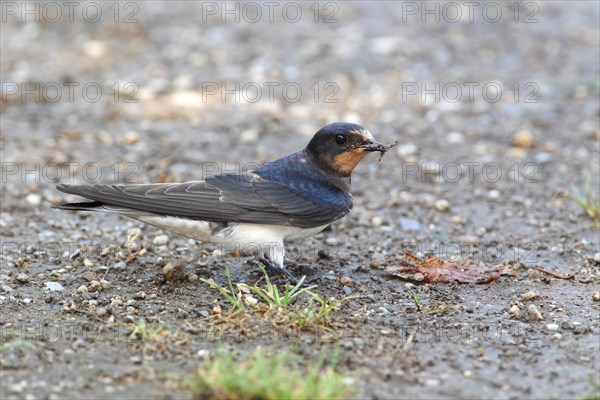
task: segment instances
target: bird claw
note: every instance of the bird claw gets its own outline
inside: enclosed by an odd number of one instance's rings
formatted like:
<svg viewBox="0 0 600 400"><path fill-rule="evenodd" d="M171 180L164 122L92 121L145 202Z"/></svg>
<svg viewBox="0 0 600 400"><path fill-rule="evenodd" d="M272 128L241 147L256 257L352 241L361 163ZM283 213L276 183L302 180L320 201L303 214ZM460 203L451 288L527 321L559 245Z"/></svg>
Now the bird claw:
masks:
<svg viewBox="0 0 600 400"><path fill-rule="evenodd" d="M283 275L286 281L296 286L301 280L296 277L284 267L280 267L276 265L270 260L265 258L261 258L258 262L264 266L268 276ZM321 279L320 277L316 277L308 280L304 279L301 286L305 287L310 285L311 283Z"/></svg>

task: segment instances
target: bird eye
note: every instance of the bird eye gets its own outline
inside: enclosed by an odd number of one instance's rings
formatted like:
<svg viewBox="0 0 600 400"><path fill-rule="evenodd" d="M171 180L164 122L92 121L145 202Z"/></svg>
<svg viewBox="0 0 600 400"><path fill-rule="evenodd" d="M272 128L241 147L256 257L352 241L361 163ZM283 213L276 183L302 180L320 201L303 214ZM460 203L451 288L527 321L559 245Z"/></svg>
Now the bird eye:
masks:
<svg viewBox="0 0 600 400"><path fill-rule="evenodd" d="M335 138L336 143L340 145L346 142L347 139L345 135L340 135L342 134L338 135Z"/></svg>

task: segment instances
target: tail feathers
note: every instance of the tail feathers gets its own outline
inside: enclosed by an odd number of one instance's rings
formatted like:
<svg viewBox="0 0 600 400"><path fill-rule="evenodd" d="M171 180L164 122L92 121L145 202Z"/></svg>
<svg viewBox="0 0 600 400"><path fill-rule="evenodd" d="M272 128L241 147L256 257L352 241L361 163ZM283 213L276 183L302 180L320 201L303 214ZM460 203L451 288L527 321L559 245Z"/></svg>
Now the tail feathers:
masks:
<svg viewBox="0 0 600 400"><path fill-rule="evenodd" d="M81 189L86 187L87 186L83 185L61 184L56 185L57 190L67 193L77 195L82 195L81 193ZM100 187L100 185L96 185L96 187ZM75 204L80 204L78 203L72 203Z"/></svg>
<svg viewBox="0 0 600 400"><path fill-rule="evenodd" d="M65 203L52 207L52 208L66 210L74 210L97 211L107 211L104 203L96 201L91 201L87 202L83 202Z"/></svg>
<svg viewBox="0 0 600 400"><path fill-rule="evenodd" d="M114 206L102 201L96 200L90 200L88 201L67 203L63 203L52 208L66 210L99 211L108 212L127 213L132 212L131 208ZM84 197L89 197L89 193L84 190L87 188L94 188L101 189L101 185L92 186L60 184L56 186L59 191Z"/></svg>

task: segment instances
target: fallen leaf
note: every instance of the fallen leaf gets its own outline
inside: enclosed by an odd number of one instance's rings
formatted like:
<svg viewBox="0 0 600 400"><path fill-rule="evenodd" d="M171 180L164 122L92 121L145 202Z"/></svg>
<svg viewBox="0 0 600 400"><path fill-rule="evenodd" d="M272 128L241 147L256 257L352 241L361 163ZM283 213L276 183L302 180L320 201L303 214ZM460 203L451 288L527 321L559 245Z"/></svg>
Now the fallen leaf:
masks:
<svg viewBox="0 0 600 400"><path fill-rule="evenodd" d="M499 278L501 273L495 268L489 268L473 264L469 262L465 263L458 263L441 260L433 256L430 256L423 260L420 259L409 252L405 252L405 260L398 265L383 267L388 274L406 280L431 283L436 282L483 283L488 283Z"/></svg>

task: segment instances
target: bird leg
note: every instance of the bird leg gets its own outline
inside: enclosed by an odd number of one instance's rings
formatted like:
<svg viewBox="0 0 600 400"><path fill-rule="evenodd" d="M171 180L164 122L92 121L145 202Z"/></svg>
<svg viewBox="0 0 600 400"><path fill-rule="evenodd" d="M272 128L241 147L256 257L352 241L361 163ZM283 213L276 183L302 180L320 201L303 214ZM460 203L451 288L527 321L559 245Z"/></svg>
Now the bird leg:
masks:
<svg viewBox="0 0 600 400"><path fill-rule="evenodd" d="M276 265L270 260L267 258L260 258L258 261L264 266L266 271L268 275L283 274L286 280L294 285L298 284L300 280L296 277L284 267L280 267ZM319 276L308 279L305 279L302 284L303 288L323 279Z"/></svg>
<svg viewBox="0 0 600 400"><path fill-rule="evenodd" d="M300 281L294 276L294 275L287 270L284 266L280 267L276 265L270 260L266 258L262 258L258 261L264 265L268 275L283 274L288 281L295 285Z"/></svg>

